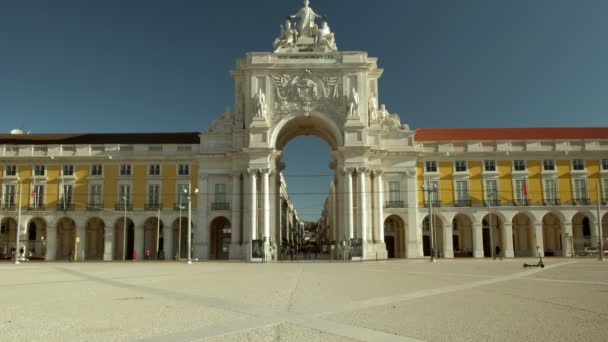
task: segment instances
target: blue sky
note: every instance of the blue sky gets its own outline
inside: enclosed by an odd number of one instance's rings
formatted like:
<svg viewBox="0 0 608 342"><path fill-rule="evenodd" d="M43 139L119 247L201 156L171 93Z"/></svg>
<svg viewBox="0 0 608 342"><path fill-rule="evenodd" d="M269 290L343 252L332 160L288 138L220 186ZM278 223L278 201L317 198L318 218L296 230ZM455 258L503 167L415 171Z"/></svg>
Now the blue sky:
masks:
<svg viewBox="0 0 608 342"><path fill-rule="evenodd" d="M39 133L54 132L157 132L202 130L233 101L233 84L228 72L234 67L235 60L250 51L268 51L286 15L295 13L303 4L300 0L197 1L121 0L88 1L74 0L2 0L0 4L0 131L5 133L16 127ZM335 33L340 50L364 50L379 58L379 66L385 69L380 85L379 100L413 128L430 127L608 126L608 45L606 41L608 0L514 0L504 1L482 0L312 0L311 5L316 11L329 16L328 22ZM328 177L311 180L296 175L328 174L329 150L323 142L307 137L293 140L286 148L288 185L291 193L308 192L311 183L319 184L319 192L325 192ZM307 195L295 201L309 219L316 219L323 196Z"/></svg>

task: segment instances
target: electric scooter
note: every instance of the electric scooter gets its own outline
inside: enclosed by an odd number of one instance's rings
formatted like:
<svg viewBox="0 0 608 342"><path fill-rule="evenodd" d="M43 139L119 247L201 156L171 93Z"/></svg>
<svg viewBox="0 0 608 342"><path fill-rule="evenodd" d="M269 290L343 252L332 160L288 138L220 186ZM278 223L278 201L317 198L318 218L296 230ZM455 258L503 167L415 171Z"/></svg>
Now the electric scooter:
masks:
<svg viewBox="0 0 608 342"><path fill-rule="evenodd" d="M537 246L537 250L539 257L539 262L536 264L528 264L524 263L523 266L524 268L531 267L539 267L544 268L544 264L542 258L542 254L541 254L539 246Z"/></svg>

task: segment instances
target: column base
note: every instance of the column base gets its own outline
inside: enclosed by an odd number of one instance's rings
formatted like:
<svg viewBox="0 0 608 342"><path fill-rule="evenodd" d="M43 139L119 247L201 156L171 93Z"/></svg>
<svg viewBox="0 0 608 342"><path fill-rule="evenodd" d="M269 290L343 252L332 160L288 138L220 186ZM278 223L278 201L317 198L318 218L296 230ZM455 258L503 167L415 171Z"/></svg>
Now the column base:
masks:
<svg viewBox="0 0 608 342"><path fill-rule="evenodd" d="M505 250L504 253L504 257L507 258L513 258L514 256L514 251L512 250Z"/></svg>
<svg viewBox="0 0 608 342"><path fill-rule="evenodd" d="M113 256L112 253L104 253L103 258L104 261L111 261L113 260Z"/></svg>
<svg viewBox="0 0 608 342"><path fill-rule="evenodd" d="M443 254L443 258L448 259L452 259L454 258L454 254L453 250L444 250Z"/></svg>
<svg viewBox="0 0 608 342"><path fill-rule="evenodd" d="M229 251L229 259L232 260L238 260L242 259L242 254L243 252L242 247L240 243L231 243Z"/></svg>
<svg viewBox="0 0 608 342"><path fill-rule="evenodd" d="M474 250L473 255L474 258L483 258L485 257L484 252L483 250Z"/></svg>
<svg viewBox="0 0 608 342"><path fill-rule="evenodd" d="M375 242L372 246L372 254L368 255L367 261L368 260L387 260L388 258L388 252L386 248L386 244L383 242Z"/></svg>
<svg viewBox="0 0 608 342"><path fill-rule="evenodd" d="M419 258L424 257L419 245L416 241L409 241L407 245L406 254L407 258Z"/></svg>

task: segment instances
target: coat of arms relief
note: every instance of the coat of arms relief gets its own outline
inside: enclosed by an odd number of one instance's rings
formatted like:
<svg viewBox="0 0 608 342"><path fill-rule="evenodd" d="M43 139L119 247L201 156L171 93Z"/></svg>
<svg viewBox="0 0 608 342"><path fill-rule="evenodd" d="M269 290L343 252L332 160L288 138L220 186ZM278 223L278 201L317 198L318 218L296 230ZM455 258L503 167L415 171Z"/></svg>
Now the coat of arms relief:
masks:
<svg viewBox="0 0 608 342"><path fill-rule="evenodd" d="M274 100L273 109L269 119L274 123L291 114L302 111L306 114L313 112L322 113L332 118L336 123L340 124L344 123L347 104L347 100L342 93L342 79L341 74L328 72L315 72L308 70L301 72L287 72L279 74L271 74L271 78L274 85Z"/></svg>

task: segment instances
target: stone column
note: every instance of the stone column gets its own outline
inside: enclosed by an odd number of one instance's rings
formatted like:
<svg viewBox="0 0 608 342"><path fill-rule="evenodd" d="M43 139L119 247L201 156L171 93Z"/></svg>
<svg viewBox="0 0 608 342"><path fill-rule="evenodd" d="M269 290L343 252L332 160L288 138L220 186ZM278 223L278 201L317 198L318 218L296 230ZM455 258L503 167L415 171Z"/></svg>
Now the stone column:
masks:
<svg viewBox="0 0 608 342"><path fill-rule="evenodd" d="M270 196L269 179L270 169L261 169L262 185L262 211L263 213L262 218L263 236L264 244L264 248L266 255L270 255L269 245L270 233Z"/></svg>
<svg viewBox="0 0 608 342"><path fill-rule="evenodd" d="M512 223L506 222L507 223L503 223L503 232L502 230L503 236L502 235L503 243L503 251L500 252L502 252L504 257L514 257L513 242L513 232Z"/></svg>
<svg viewBox="0 0 608 342"><path fill-rule="evenodd" d="M563 222L561 227L562 251L562 256L567 257L572 257L573 248L573 231L572 222Z"/></svg>
<svg viewBox="0 0 608 342"><path fill-rule="evenodd" d="M108 226L104 227L104 253L103 260L105 261L109 261L113 260L114 256L114 247L113 243L114 241L114 226L112 225L113 226Z"/></svg>
<svg viewBox="0 0 608 342"><path fill-rule="evenodd" d="M193 195L190 197L194 200L194 196L197 196L197 208L192 207L192 220L191 224L193 225L192 232L192 247L193 249L192 254L193 258L204 259L209 259L209 244L210 234L208 222L208 217L210 206L209 176L208 174L203 174L199 173L199 195ZM195 188L191 185L191 193L194 194Z"/></svg>
<svg viewBox="0 0 608 342"><path fill-rule="evenodd" d="M57 229L56 222L49 222L47 228L46 247L45 260L56 260L57 242ZM9 251L10 253L10 248Z"/></svg>
<svg viewBox="0 0 608 342"><path fill-rule="evenodd" d="M375 189L375 194L377 213L376 221L377 229L378 236L376 236L376 242L384 243L384 213L383 209L384 205L384 198L383 187L382 172L383 171L379 170L374 171Z"/></svg>
<svg viewBox="0 0 608 342"><path fill-rule="evenodd" d="M143 259L144 255L144 230L145 228L143 224L139 226L134 222L134 250L137 254L137 258L139 259ZM131 257L132 256L127 256L127 258Z"/></svg>
<svg viewBox="0 0 608 342"><path fill-rule="evenodd" d="M240 213L241 215L240 200L241 173L239 172L232 175L232 193L231 206L232 210L231 215L231 245L229 255L229 259L238 259L241 257L240 242L241 231L240 222Z"/></svg>
<svg viewBox="0 0 608 342"><path fill-rule="evenodd" d="M451 223L447 224L443 224L443 250L444 258L452 258L454 257L453 246L453 227Z"/></svg>
<svg viewBox="0 0 608 342"><path fill-rule="evenodd" d="M483 228L481 223L473 223L472 229L473 239L473 256L476 258L483 258L484 256L483 241L483 234L482 230Z"/></svg>
<svg viewBox="0 0 608 342"><path fill-rule="evenodd" d="M538 256L538 253L541 253L541 256L544 256L544 250L543 231L543 227L542 222L537 222L533 224L534 228L535 238L536 243L533 247L534 251L531 256Z"/></svg>
<svg viewBox="0 0 608 342"><path fill-rule="evenodd" d="M248 169L249 176L250 188L250 197L249 201L250 205L250 217L251 221L249 241L249 246L248 250L251 251L251 246L252 240L256 239L257 235L257 175L258 169ZM248 260L252 255L249 253Z"/></svg>
<svg viewBox="0 0 608 342"><path fill-rule="evenodd" d="M347 168L343 171L345 172L346 186L346 193L343 195L347 197L346 212L347 220L346 224L347 238L351 240L354 236L354 232L353 207L353 192L352 173L352 169Z"/></svg>
<svg viewBox="0 0 608 342"><path fill-rule="evenodd" d="M358 169L359 191L359 212L360 236L362 239L364 246L368 239L367 218L367 213L366 188L366 177L367 169L363 168Z"/></svg>
<svg viewBox="0 0 608 342"><path fill-rule="evenodd" d="M85 254L87 243L89 243L87 240L86 228L86 224L83 224L83 222L75 222L77 226L75 227L76 231L76 237L79 238L79 242L77 245L77 260L80 261L84 261L86 260L86 256Z"/></svg>
<svg viewBox="0 0 608 342"><path fill-rule="evenodd" d="M168 221L163 227L163 248L164 260L172 260L177 251L173 252L173 222ZM178 217L178 226L181 218ZM179 215L179 210L178 213Z"/></svg>
<svg viewBox="0 0 608 342"><path fill-rule="evenodd" d="M591 233L590 238L590 246L596 248L599 246L598 226L597 220L594 220L590 219L590 223L589 221Z"/></svg>

